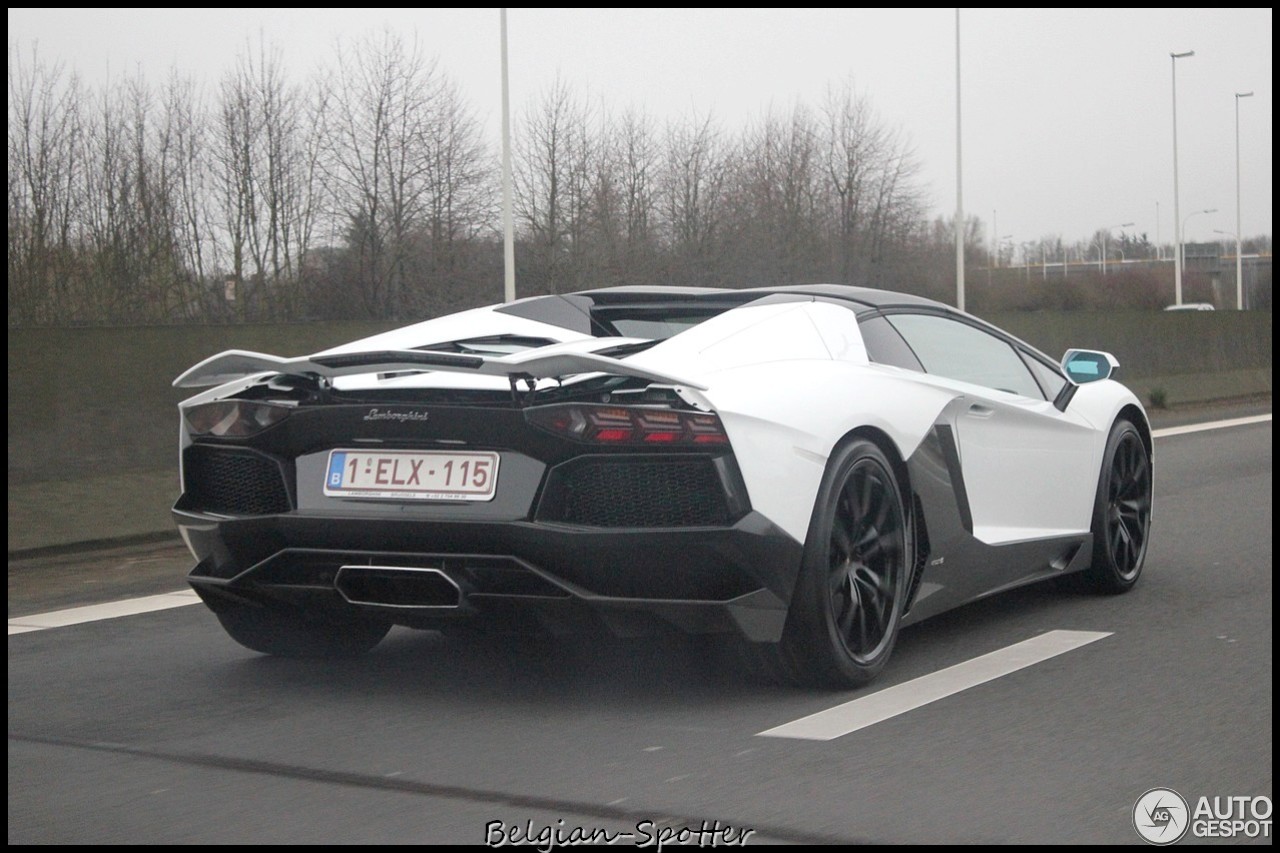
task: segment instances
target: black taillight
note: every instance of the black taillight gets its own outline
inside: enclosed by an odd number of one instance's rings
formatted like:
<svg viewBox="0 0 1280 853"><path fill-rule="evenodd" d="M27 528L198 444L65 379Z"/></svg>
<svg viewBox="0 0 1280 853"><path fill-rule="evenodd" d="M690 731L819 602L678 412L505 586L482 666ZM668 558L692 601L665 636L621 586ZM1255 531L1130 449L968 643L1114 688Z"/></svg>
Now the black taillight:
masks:
<svg viewBox="0 0 1280 853"><path fill-rule="evenodd" d="M294 407L270 403L236 400L225 400L196 405L184 410L183 415L193 436L246 437L262 431L286 418L292 411Z"/></svg>

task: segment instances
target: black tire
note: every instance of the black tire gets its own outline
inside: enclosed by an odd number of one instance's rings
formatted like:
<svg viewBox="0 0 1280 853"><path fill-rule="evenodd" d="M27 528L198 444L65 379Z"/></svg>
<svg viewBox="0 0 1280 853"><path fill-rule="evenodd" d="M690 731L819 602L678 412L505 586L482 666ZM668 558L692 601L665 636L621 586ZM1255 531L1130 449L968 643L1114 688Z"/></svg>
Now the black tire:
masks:
<svg viewBox="0 0 1280 853"><path fill-rule="evenodd" d="M1145 443L1135 425L1127 419L1119 419L1113 426L1107 443L1099 478L1092 521L1093 551L1091 567L1080 575L1084 586L1089 591L1113 594L1126 592L1136 584L1145 560L1150 533L1152 502L1152 467Z"/></svg>
<svg viewBox="0 0 1280 853"><path fill-rule="evenodd" d="M221 603L215 613L226 632L240 644L251 650L270 655L295 658L327 658L356 656L371 651L390 631L390 623L376 620L347 620L307 618L279 610L236 603Z"/></svg>
<svg viewBox="0 0 1280 853"><path fill-rule="evenodd" d="M801 571L781 643L764 649L774 672L795 683L840 688L864 686L881 672L893 651L901 619L912 561L912 539L902 491L891 462L875 443L857 438L839 446L830 459L817 498L806 541Z"/></svg>

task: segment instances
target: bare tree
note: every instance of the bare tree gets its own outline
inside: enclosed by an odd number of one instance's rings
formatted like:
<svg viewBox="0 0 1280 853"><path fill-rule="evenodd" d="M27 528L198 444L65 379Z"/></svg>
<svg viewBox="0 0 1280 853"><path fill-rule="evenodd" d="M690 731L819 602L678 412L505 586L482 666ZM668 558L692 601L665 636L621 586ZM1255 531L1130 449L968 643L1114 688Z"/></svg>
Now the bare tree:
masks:
<svg viewBox="0 0 1280 853"><path fill-rule="evenodd" d="M163 179L154 174L148 135L153 96L145 81L137 75L100 91L92 117L86 124L82 205L84 229L80 247L80 275L75 279L84 289L75 306L77 320L86 321L138 322L166 318L165 276L167 203L163 197Z"/></svg>
<svg viewBox="0 0 1280 853"><path fill-rule="evenodd" d="M209 209L210 187L207 162L209 133L201 99L193 80L180 77L175 73L170 75L163 92L165 151L171 178L170 192L173 208L175 237L182 265L188 273L180 300L180 317L189 320L207 316L209 294L204 285L216 265L218 256L213 223Z"/></svg>
<svg viewBox="0 0 1280 853"><path fill-rule="evenodd" d="M238 57L235 66L221 82L215 168L230 265L228 274L235 284L238 308L242 315L249 310L282 316L296 316L301 310L303 272L317 213L317 104L308 102L300 86L289 83L278 52L260 44L255 55L252 47Z"/></svg>
<svg viewBox="0 0 1280 853"><path fill-rule="evenodd" d="M640 112L629 110L618 116L608 116L602 125L600 153L596 165L594 215L601 259L597 269L601 284L653 284L659 276L657 188L661 154L652 119Z"/></svg>
<svg viewBox="0 0 1280 853"><path fill-rule="evenodd" d="M575 289L583 277L580 263L584 260L593 199L593 181L598 148L590 133L591 112L560 80L525 115L515 145L516 164L515 205L530 249L525 276L530 292L559 292Z"/></svg>
<svg viewBox="0 0 1280 853"><path fill-rule="evenodd" d="M339 49L337 74L330 77L328 92L330 107L327 131L326 171L334 196L334 214L342 220L354 263L358 301L370 316L397 316L403 312L413 257L413 244L427 215L431 193L431 157L427 150L434 110L445 82L415 45L407 45L398 35L386 30L380 35L362 40L352 49Z"/></svg>
<svg viewBox="0 0 1280 853"><path fill-rule="evenodd" d="M222 79L209 109L192 82L173 76L157 90L134 78L88 98L71 75L10 55L10 322L179 319L223 316L230 301L240 317L366 316L391 318L474 304L495 297L498 248L492 168L476 117L447 77L412 44L385 32L339 47L332 73L305 86L290 82L275 51L251 45ZM727 135L709 116L671 122L659 133L644 113L591 106L558 81L523 117L516 141L516 192L521 292L553 292L614 284L671 283L714 286L833 280L911 290L939 286L947 275L923 217L914 159L902 136L879 123L866 99L835 88L817 113L799 103L785 113L770 112L736 136ZM234 303L224 297L223 277L233 282Z"/></svg>
<svg viewBox="0 0 1280 853"><path fill-rule="evenodd" d="M923 206L916 182L918 167L902 136L880 124L866 98L855 95L849 82L841 88L829 91L823 110L826 123L826 169L830 213L830 236L834 274L843 282L885 286L900 284L892 262L895 248L906 251L905 243L919 226Z"/></svg>
<svg viewBox="0 0 1280 853"><path fill-rule="evenodd" d="M79 178L82 125L82 91L78 79L59 65L47 66L34 48L27 60L10 45L8 68L8 174L9 230L8 247L9 323L46 323L58 317L70 296L65 260L70 253L76 201L75 186Z"/></svg>
<svg viewBox="0 0 1280 853"><path fill-rule="evenodd" d="M820 199L821 165L820 132L809 111L798 103L787 118L771 111L746 132L733 174L733 267L735 280L744 286L810 281L820 276L819 269L825 267Z"/></svg>
<svg viewBox="0 0 1280 853"><path fill-rule="evenodd" d="M457 305L476 284L473 272L477 245L494 231L492 175L478 121L453 83L413 46L389 31L338 50L338 73L327 79L322 170L330 190L329 219L341 233L346 250L335 260L348 272L349 300L370 316L396 316L435 310L437 305ZM342 292L328 294L342 304Z"/></svg>
<svg viewBox="0 0 1280 853"><path fill-rule="evenodd" d="M340 48L337 74L329 76L328 100L332 107L325 133L328 143L325 166L332 196L331 212L342 223L355 272L351 284L368 316L391 316L394 299L390 279L395 265L389 262L388 220L392 218L390 193L391 171L397 158L393 154L392 125L404 56L402 43L387 33L381 43L366 41L353 49Z"/></svg>
<svg viewBox="0 0 1280 853"><path fill-rule="evenodd" d="M729 167L729 153L721 132L710 116L700 120L694 117L683 123L670 125L667 130L662 177L659 191L671 266L670 281L689 286L719 284L723 281L715 266L719 259L718 244L723 225L726 180Z"/></svg>
<svg viewBox="0 0 1280 853"><path fill-rule="evenodd" d="M472 250L492 229L495 206L493 172L481 134L480 124L451 81L442 78L430 105L422 141L426 161L424 210L425 250L423 273L435 290L420 289L411 302L418 311L428 311L442 295L446 304L467 300L468 294L483 290L483 284L470 275L468 269L473 263Z"/></svg>

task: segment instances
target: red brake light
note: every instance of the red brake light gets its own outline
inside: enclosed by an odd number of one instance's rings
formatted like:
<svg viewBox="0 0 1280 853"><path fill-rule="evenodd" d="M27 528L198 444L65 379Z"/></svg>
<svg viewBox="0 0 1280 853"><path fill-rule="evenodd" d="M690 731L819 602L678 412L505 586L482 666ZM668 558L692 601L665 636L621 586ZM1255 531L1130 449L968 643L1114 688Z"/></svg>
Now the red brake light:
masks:
<svg viewBox="0 0 1280 853"><path fill-rule="evenodd" d="M599 406L578 404L567 404L529 409L526 417L532 424L553 433L584 442L598 444L639 444L673 446L727 446L729 442L717 415L710 414L638 407Z"/></svg>
<svg viewBox="0 0 1280 853"><path fill-rule="evenodd" d="M713 415L693 414L689 416L689 427L693 443L707 445L728 445L728 437L724 432L718 417Z"/></svg>

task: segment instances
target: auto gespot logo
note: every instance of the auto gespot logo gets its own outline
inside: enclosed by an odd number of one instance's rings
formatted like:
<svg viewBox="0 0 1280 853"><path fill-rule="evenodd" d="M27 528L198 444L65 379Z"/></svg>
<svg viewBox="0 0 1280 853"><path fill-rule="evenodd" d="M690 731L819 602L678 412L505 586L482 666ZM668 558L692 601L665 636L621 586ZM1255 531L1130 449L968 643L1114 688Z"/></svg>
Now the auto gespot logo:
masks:
<svg viewBox="0 0 1280 853"><path fill-rule="evenodd" d="M1270 839L1272 827L1272 802L1268 796L1200 796L1193 807L1177 792L1169 788L1153 788L1144 793L1133 805L1133 827L1144 840L1157 845L1172 844L1182 839L1189 831L1194 838L1227 838Z"/></svg>

